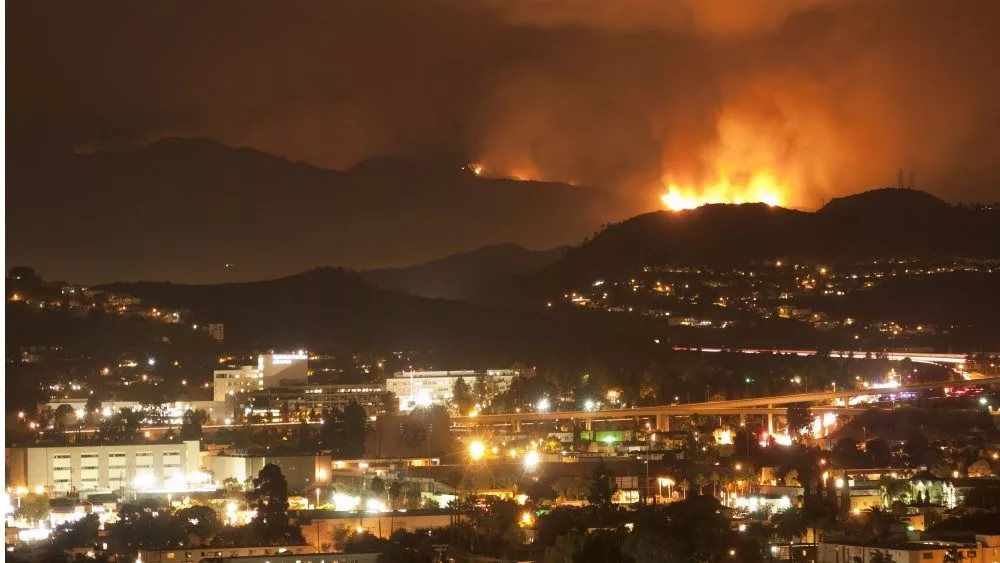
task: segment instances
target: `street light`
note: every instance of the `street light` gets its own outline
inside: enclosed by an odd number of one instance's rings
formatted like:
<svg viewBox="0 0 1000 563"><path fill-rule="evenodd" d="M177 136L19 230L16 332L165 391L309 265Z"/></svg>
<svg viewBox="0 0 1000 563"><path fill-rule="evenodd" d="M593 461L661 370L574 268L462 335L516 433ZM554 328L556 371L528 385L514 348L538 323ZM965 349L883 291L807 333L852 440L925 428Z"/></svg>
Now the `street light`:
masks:
<svg viewBox="0 0 1000 563"><path fill-rule="evenodd" d="M525 455L523 460L523 464L525 469L530 471L536 468L540 461L540 456L537 451L533 450L529 450Z"/></svg>
<svg viewBox="0 0 1000 563"><path fill-rule="evenodd" d="M470 444L469 449L469 453L470 457L473 461L477 461L483 458L486 452L486 448L484 444L480 440L475 440Z"/></svg>
<svg viewBox="0 0 1000 563"><path fill-rule="evenodd" d="M536 407L539 412L547 412L550 407L550 402L548 398L543 398L538 401Z"/></svg>

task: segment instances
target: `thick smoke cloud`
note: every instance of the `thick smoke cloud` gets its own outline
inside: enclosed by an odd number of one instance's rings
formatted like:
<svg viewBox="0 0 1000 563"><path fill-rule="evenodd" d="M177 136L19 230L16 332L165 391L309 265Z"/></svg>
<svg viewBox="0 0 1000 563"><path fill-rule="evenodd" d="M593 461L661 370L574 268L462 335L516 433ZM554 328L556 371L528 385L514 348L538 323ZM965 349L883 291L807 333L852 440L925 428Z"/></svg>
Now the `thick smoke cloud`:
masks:
<svg viewBox="0 0 1000 563"><path fill-rule="evenodd" d="M12 150L43 151L143 142L165 135L203 135L334 168L345 168L366 157L391 153L414 155L457 154L481 161L494 173L570 181L613 189L634 198L637 212L654 208L665 180L700 186L725 174L738 178L764 170L789 190L787 204L815 208L823 199L894 182L897 167L915 171L918 186L954 201L1000 199L1000 75L998 71L1000 3L995 0L769 0L758 2L735 0L445 0L365 2L327 0L295 2L16 3L8 6L8 143Z"/></svg>

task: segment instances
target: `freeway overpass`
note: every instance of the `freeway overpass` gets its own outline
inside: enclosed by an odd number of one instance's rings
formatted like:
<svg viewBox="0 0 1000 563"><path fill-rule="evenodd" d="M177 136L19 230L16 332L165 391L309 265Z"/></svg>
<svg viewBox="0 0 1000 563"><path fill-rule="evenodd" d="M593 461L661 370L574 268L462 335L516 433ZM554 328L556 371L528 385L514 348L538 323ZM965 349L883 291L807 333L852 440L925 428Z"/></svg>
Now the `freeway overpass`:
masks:
<svg viewBox="0 0 1000 563"><path fill-rule="evenodd" d="M800 403L815 403L864 396L933 389L971 384L982 385L1000 385L1000 375L968 381L948 381L903 385L893 388L811 392L730 400L591 411L533 412L451 417L452 425L457 428L466 428L478 426L509 426L517 430L524 423L550 422L571 420L583 422L586 429L590 430L593 421L646 418L655 419L657 430L669 430L669 416L710 415L767 415L769 430L773 431L773 414L784 415L787 408L776 408L776 406ZM857 414L865 409L839 407L827 404L810 407L814 413Z"/></svg>
<svg viewBox="0 0 1000 563"><path fill-rule="evenodd" d="M894 361L900 361L908 357L911 361L922 363L947 364L955 365L964 363L967 356L963 354L949 354L942 353L863 351L830 351L830 357L847 358L850 352L855 359L864 359L870 354L872 358L879 357ZM675 350L686 351L712 353L726 352L756 354L782 354L802 356L812 356L816 354L816 350L790 349L750 349L728 350L717 348L674 347Z"/></svg>

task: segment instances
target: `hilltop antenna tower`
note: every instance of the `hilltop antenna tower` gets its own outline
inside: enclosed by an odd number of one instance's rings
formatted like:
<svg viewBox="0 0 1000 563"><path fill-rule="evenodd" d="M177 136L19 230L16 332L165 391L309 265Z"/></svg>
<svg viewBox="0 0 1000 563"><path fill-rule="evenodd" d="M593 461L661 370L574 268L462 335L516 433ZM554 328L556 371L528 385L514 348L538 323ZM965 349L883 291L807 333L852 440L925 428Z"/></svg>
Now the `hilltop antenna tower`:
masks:
<svg viewBox="0 0 1000 563"><path fill-rule="evenodd" d="M898 189L904 189L903 170L901 167L897 172L897 185Z"/></svg>

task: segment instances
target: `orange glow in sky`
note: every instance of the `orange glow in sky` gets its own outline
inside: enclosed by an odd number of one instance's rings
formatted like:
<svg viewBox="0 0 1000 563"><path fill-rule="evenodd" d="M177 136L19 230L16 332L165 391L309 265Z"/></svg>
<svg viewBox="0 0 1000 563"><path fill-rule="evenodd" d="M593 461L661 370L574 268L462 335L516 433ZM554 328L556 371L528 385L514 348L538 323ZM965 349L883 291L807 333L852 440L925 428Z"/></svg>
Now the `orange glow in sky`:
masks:
<svg viewBox="0 0 1000 563"><path fill-rule="evenodd" d="M733 182L728 177L724 177L710 185L700 188L669 183L667 190L660 197L662 204L669 210L677 211L696 208L702 205L714 203L764 203L771 206L785 205L785 195L786 191L772 175L765 173L755 173L744 183Z"/></svg>

